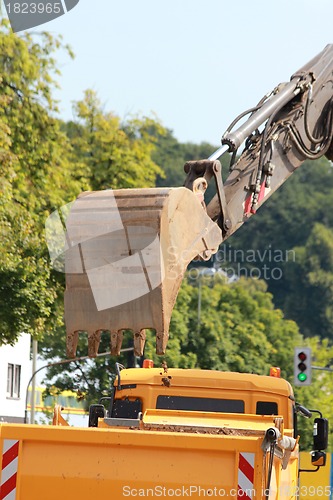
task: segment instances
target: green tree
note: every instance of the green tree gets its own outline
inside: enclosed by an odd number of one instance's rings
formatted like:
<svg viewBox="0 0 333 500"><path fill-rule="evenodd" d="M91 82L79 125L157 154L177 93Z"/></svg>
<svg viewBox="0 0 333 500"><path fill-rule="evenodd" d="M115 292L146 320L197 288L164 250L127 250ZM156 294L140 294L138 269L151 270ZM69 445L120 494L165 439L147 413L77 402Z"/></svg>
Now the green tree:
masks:
<svg viewBox="0 0 333 500"><path fill-rule="evenodd" d="M4 21L0 28L0 175L2 186L0 201L0 234L2 238L2 251L0 255L0 343L13 343L22 331L38 336L52 337L62 325L63 307L64 276L51 269L44 233L45 220L51 212L74 200L80 192L91 189L154 186L157 174L163 175L162 171L151 158L155 146L151 131L154 127L160 135L164 128L153 118L134 118L123 123L114 115L102 112L97 96L90 91L86 92L85 98L76 105L78 122L64 125L57 117L57 105L51 95L57 70L53 56L54 51L62 47L61 41L46 33L41 34L39 40L27 34L19 36L11 32Z"/></svg>
<svg viewBox="0 0 333 500"><path fill-rule="evenodd" d="M163 171L152 158L155 147L155 140L150 130L154 130L162 137L164 129L157 120L148 117L134 118L122 123L119 117L110 112L105 112L95 92L91 90L86 90L83 100L77 102L74 106L76 121L64 125L73 146L76 158L83 164L93 190L147 187L151 187L155 185L157 175L164 176Z"/></svg>
<svg viewBox="0 0 333 500"><path fill-rule="evenodd" d="M2 243L2 251L0 255L0 299L1 303L0 324L0 343L13 343L22 330L35 335L39 335L57 322L56 305L59 286L58 279L50 270L43 234L44 221L48 213L57 206L71 200L74 194L83 188L79 173L72 174L72 166L68 159L69 144L55 117L56 105L50 93L54 84L53 77L56 70L52 53L61 47L61 41L46 33L41 33L39 41L26 34L19 37L11 32L4 20L0 27L0 159L0 173L2 188L0 200L0 231Z"/></svg>
<svg viewBox="0 0 333 500"><path fill-rule="evenodd" d="M290 353L293 346L301 338L296 324L291 321L285 320L281 311L274 308L271 294L267 293L267 287L263 281L243 279L231 284L224 283L220 276L216 276L214 287L207 286L202 288L202 307L200 331L199 337L195 328L196 316L192 317L190 321L190 331L188 349L197 353L199 368L206 368L245 372L255 372L261 374L268 374L270 366L280 366L284 377L290 377ZM195 310L195 304L198 299L195 295L190 309Z"/></svg>
<svg viewBox="0 0 333 500"><path fill-rule="evenodd" d="M286 266L287 277L287 281L289 292L285 299L285 308L286 312L289 316L293 316L300 326L305 335L311 337L318 334L321 338L333 338L333 229L326 227L322 224L316 222L304 246L295 248L295 255L297 255L297 261Z"/></svg>

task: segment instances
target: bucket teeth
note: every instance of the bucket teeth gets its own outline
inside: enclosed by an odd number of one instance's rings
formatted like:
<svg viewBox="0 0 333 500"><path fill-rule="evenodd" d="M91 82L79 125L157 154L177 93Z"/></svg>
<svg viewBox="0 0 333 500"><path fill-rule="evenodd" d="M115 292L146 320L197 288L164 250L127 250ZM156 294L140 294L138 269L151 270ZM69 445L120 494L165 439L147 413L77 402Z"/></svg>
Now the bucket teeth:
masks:
<svg viewBox="0 0 333 500"><path fill-rule="evenodd" d="M133 336L134 342L134 355L137 356L143 356L144 352L144 348L146 339L146 333L145 329L143 329L138 332L134 332L134 338Z"/></svg>
<svg viewBox="0 0 333 500"><path fill-rule="evenodd" d="M114 355L119 355L120 353L121 348L123 339L123 331L121 330L119 331L117 331L111 332L110 338L111 340L111 354Z"/></svg>
<svg viewBox="0 0 333 500"><path fill-rule="evenodd" d="M67 332L67 345L66 343L67 351L67 357L72 358L74 358L76 355L77 343L78 345L79 332L77 331L70 331L72 332Z"/></svg>
<svg viewBox="0 0 333 500"><path fill-rule="evenodd" d="M204 256L216 252L222 240L221 229L209 217L195 194L187 188L155 188L145 189L108 190L83 194L73 204L66 223L65 269L66 273L65 316L68 356L75 357L79 330L88 332L89 355L96 356L100 339L100 331L110 331L112 354L119 354L124 330L133 330L135 355L143 355L146 328L156 330L156 352L164 355L167 345L171 315L181 283L189 262L199 255Z"/></svg>
<svg viewBox="0 0 333 500"><path fill-rule="evenodd" d="M96 357L97 355L101 337L101 330L96 331L91 333L88 333L88 355L91 357Z"/></svg>
<svg viewBox="0 0 333 500"><path fill-rule="evenodd" d="M169 337L169 332L167 331L163 331L165 332L156 332L156 353L159 355L164 355L165 353Z"/></svg>

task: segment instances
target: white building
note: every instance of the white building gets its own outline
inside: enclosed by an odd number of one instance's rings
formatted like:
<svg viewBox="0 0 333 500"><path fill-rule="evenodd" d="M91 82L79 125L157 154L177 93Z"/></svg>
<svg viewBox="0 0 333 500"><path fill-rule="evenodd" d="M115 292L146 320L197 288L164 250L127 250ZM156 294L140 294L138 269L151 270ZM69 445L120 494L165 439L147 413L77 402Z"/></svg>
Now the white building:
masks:
<svg viewBox="0 0 333 500"><path fill-rule="evenodd" d="M14 346L4 345L0 347L0 421L7 422L24 423L26 391L28 382L31 376L30 345L31 339L29 334L22 334Z"/></svg>

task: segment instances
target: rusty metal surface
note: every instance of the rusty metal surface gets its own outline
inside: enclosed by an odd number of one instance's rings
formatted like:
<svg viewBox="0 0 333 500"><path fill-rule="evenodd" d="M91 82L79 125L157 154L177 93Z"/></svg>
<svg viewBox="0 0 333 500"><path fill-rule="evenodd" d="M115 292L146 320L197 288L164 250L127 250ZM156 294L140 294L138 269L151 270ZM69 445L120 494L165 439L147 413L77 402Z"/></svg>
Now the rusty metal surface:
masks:
<svg viewBox="0 0 333 500"><path fill-rule="evenodd" d="M145 342L145 328L153 328L156 332L156 352L163 355L167 344L170 320L175 301L187 266L198 254L208 259L217 249L222 239L220 227L208 217L197 195L185 188L157 188L147 189L110 190L82 194L72 207L67 223L68 250L66 256L65 318L67 335L67 353L69 357L75 356L79 332L88 332L88 347L90 357L97 354L102 330L110 331L112 354L119 354L125 329L132 330L134 337L134 347L136 355L142 355Z"/></svg>

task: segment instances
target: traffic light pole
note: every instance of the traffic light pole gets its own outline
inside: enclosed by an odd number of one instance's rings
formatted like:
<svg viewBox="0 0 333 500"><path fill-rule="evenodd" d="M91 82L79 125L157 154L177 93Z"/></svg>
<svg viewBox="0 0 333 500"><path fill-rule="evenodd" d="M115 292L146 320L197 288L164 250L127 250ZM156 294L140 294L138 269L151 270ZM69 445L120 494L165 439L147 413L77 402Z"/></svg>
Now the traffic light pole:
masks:
<svg viewBox="0 0 333 500"><path fill-rule="evenodd" d="M312 366L311 367L312 369L317 370L326 371L333 372L333 368L324 367Z"/></svg>

